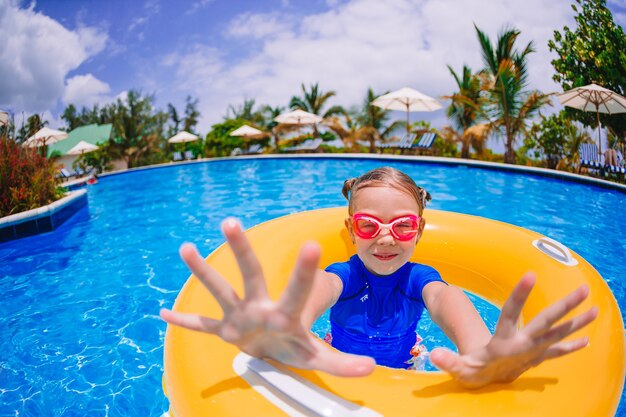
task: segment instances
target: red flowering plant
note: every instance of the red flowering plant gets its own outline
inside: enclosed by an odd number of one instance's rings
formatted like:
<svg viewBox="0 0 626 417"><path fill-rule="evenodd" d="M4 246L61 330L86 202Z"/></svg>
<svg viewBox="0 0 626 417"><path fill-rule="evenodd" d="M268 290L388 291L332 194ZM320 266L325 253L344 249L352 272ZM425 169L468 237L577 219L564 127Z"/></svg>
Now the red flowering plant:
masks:
<svg viewBox="0 0 626 417"><path fill-rule="evenodd" d="M45 158L34 148L24 148L4 135L0 135L0 217L40 207L59 199L64 195L64 190L58 186L60 181L56 176L57 169L54 161Z"/></svg>

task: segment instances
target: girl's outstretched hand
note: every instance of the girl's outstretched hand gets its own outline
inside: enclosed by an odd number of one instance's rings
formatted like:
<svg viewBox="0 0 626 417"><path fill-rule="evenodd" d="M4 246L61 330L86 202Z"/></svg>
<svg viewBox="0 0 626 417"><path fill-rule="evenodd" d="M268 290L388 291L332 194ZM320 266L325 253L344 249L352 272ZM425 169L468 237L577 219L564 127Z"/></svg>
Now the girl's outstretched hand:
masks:
<svg viewBox="0 0 626 417"><path fill-rule="evenodd" d="M535 275L529 273L524 276L514 289L504 305L494 335L486 346L462 355L458 355L446 349L440 348L433 350L430 356L431 362L440 369L450 374L463 385L470 388L479 388L491 383L510 382L519 377L522 373L546 360L556 358L576 351L588 345L588 338L584 337L570 341L562 341L565 337L584 327L597 317L598 311L596 307L562 323L557 322L585 300L589 292L588 287L582 286L565 297L545 309L524 327L519 330L517 325L521 311L535 283Z"/></svg>
<svg viewBox="0 0 626 417"><path fill-rule="evenodd" d="M278 302L274 302L269 298L261 266L238 222L234 219L227 219L222 224L222 230L235 255L244 281L245 297L240 298L226 280L206 263L192 244L184 244L180 250L181 257L192 272L214 296L223 310L223 319L219 320L194 314L188 314L162 309L160 315L168 323L189 329L216 335L254 357L270 358L291 366L304 369L315 369L339 376L363 376L372 372L375 364L372 358L341 353L328 348L306 328L301 324L301 316L315 278L320 256L320 248L314 243L308 243L302 247L289 284Z"/></svg>

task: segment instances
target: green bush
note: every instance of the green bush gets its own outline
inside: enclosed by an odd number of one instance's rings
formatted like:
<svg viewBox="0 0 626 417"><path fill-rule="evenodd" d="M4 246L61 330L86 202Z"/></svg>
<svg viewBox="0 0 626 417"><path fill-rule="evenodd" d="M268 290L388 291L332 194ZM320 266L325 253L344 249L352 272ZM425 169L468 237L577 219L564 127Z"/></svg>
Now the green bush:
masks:
<svg viewBox="0 0 626 417"><path fill-rule="evenodd" d="M14 141L4 136L0 138L0 217L44 206L62 197L64 193L63 189L58 186L58 180L56 176L56 167L54 161L47 159L39 154L35 148L23 148Z"/></svg>

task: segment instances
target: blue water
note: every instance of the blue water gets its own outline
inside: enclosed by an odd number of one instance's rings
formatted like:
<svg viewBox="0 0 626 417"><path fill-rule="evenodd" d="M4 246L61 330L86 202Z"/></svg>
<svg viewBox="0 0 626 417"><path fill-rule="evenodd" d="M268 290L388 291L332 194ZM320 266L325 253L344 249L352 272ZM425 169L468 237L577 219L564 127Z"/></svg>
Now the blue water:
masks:
<svg viewBox="0 0 626 417"><path fill-rule="evenodd" d="M157 318L160 306L170 306L189 274L177 255L178 247L187 240L195 243L205 256L223 241L217 226L225 216L238 216L247 227L293 212L346 204L340 192L343 180L383 164L377 160L347 160L273 159L228 161L175 166L106 177L88 188L89 206L54 232L0 245L0 416L159 416L169 408L161 390L164 323ZM626 311L625 285L626 269L626 194L580 184L539 177L460 167L402 162L384 162L405 171L432 193L433 200L429 207L478 215L519 225L557 239L586 258L604 276L618 300L622 311ZM626 414L624 397L617 415Z"/></svg>

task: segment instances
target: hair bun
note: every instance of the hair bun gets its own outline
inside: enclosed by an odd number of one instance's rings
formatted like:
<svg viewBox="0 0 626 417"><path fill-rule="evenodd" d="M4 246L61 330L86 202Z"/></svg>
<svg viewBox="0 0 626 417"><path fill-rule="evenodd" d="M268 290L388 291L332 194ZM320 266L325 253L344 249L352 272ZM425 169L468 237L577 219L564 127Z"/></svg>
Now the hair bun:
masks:
<svg viewBox="0 0 626 417"><path fill-rule="evenodd" d="M351 190L354 185L357 181L357 178L350 178L352 179L345 180L342 189L342 193L347 200L349 201L350 200L350 196Z"/></svg>

